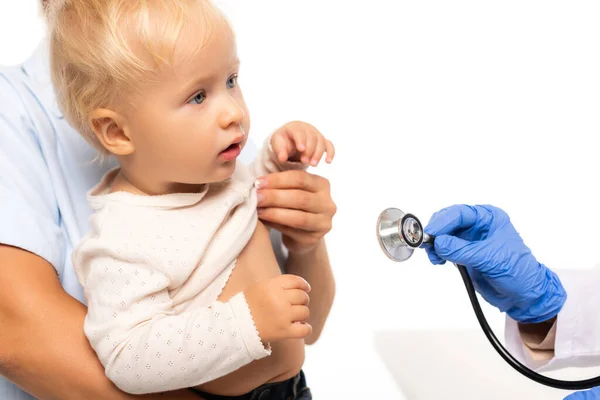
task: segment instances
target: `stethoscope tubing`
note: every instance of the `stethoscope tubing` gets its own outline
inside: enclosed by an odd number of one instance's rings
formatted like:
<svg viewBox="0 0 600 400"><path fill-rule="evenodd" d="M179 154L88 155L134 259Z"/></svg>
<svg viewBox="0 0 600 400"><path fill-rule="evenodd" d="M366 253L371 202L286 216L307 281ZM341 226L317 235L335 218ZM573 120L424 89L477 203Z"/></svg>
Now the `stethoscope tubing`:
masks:
<svg viewBox="0 0 600 400"><path fill-rule="evenodd" d="M505 348L495 335L492 330L487 321L479 303L474 286L466 268L461 265L454 264L460 273L466 288L469 298L478 321L481 328L492 346L505 361L518 372L530 379L536 382L556 389L573 390L583 390L592 388L600 385L600 376L588 379L582 380L569 381L551 378L535 372L524 365L520 362L509 352Z"/></svg>

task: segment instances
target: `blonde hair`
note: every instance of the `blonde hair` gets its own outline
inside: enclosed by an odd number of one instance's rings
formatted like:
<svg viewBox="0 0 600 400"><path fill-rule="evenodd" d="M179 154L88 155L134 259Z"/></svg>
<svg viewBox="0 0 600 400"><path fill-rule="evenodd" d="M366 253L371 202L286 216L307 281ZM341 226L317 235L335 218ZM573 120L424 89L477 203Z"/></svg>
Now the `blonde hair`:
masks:
<svg viewBox="0 0 600 400"><path fill-rule="evenodd" d="M51 75L59 106L66 120L93 146L104 156L109 153L99 142L90 125L90 116L95 109L111 107L136 91L136 83L151 80L158 67L174 64L174 49L183 29L190 24L199 31L196 51L200 51L213 35L222 32L221 26L230 26L224 15L208 0L51 0L46 10L50 32L50 61ZM140 46L146 56L150 56L152 62L145 61L134 48Z"/></svg>

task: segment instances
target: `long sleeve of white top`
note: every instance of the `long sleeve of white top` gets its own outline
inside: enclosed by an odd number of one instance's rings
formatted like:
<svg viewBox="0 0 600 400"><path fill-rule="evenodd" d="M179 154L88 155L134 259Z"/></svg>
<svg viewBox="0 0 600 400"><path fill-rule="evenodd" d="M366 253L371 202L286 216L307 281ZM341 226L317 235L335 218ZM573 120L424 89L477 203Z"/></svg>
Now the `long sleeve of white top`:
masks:
<svg viewBox="0 0 600 400"><path fill-rule="evenodd" d="M225 304L216 300L213 304L178 314L173 311L168 289L172 282L171 277L148 259L140 256L137 262L123 259L122 255L107 250L90 261L85 291L99 294L89 298L91 303L84 327L86 334L104 366L108 378L124 391L135 394L167 391L199 385L233 371L241 366L270 354L269 350L265 349L256 331L242 291Z"/></svg>

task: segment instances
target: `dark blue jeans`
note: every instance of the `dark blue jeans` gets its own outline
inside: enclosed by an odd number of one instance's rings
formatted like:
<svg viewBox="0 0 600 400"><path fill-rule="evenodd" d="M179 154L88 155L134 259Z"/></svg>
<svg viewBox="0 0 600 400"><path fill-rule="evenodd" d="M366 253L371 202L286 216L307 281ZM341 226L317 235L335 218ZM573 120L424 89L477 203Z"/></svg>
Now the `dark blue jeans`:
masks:
<svg viewBox="0 0 600 400"><path fill-rule="evenodd" d="M198 391L196 392L208 400L312 400L312 395L310 390L307 386L305 377L302 370L299 374L294 377L282 382L270 383L262 385L250 392L240 396L223 396L210 394Z"/></svg>

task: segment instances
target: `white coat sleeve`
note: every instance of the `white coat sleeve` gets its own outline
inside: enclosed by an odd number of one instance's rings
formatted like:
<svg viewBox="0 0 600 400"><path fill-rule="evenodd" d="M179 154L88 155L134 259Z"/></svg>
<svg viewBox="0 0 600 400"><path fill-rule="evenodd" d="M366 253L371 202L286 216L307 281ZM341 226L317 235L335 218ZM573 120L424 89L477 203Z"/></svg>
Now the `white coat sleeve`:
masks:
<svg viewBox="0 0 600 400"><path fill-rule="evenodd" d="M197 386L225 375L255 360L270 355L270 348L265 348L258 335L248 305L242 291L225 303L216 301L208 306L178 314L174 313L168 289L171 284L171 277L133 247L130 251L124 248L113 250L102 246L101 241L90 238L79 246L74 257L80 279L84 288L88 306L88 311L84 324L84 331L91 345L105 369L106 376L123 391L134 394L161 392Z"/></svg>
<svg viewBox="0 0 600 400"><path fill-rule="evenodd" d="M569 367L575 367L596 366L600 365L600 266L587 270L566 270L556 271L567 293L567 299L561 311L557 317L556 324L554 350L554 357L548 360L534 360L526 348L519 330L519 324L507 316L506 321L505 337L507 349L527 366L540 372Z"/></svg>

